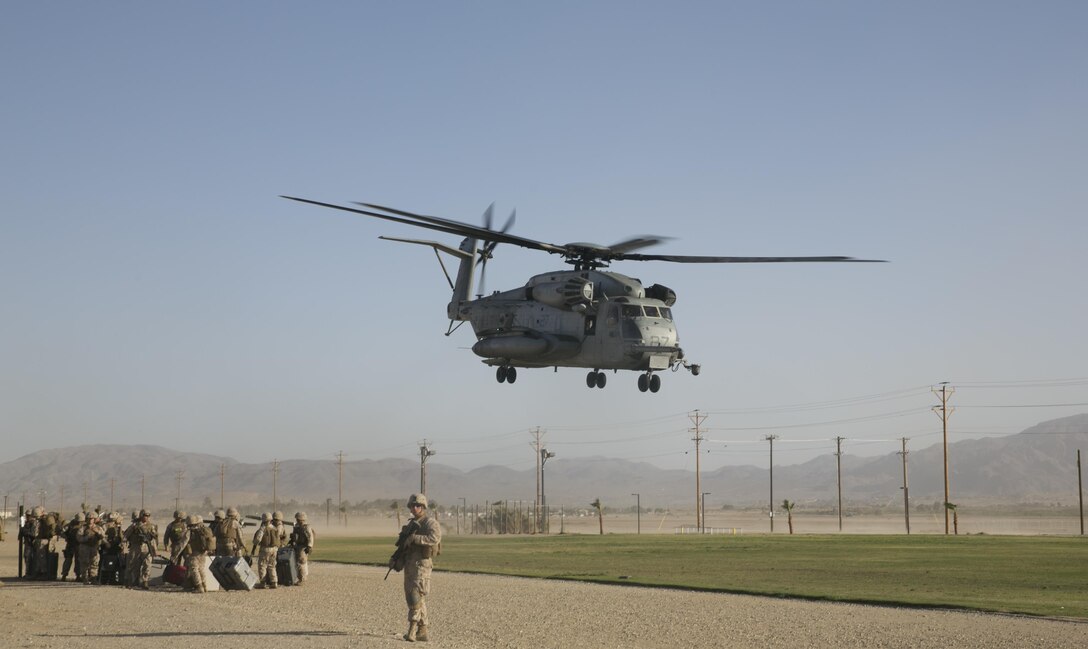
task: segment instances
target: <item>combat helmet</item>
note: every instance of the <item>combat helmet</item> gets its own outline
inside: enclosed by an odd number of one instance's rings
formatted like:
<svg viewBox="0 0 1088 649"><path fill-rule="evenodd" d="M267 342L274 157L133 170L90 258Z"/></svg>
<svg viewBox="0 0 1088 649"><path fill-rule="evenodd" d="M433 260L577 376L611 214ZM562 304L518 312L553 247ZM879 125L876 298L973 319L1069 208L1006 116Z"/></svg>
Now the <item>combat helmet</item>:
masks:
<svg viewBox="0 0 1088 649"><path fill-rule="evenodd" d="M214 511L214 518L219 519L224 519L226 515L225 511L221 509Z"/></svg>
<svg viewBox="0 0 1088 649"><path fill-rule="evenodd" d="M266 512L262 513L261 518L262 523L264 523L271 522L272 518L272 514L269 512Z"/></svg>
<svg viewBox="0 0 1088 649"><path fill-rule="evenodd" d="M295 515L295 519L299 522L305 523L307 520L307 516L305 512L297 512Z"/></svg>
<svg viewBox="0 0 1088 649"><path fill-rule="evenodd" d="M427 508L428 505L426 496L421 493L414 493L410 495L406 506L410 507L417 504L422 506L423 508Z"/></svg>
<svg viewBox="0 0 1088 649"><path fill-rule="evenodd" d="M226 513L228 517L234 519L238 519L240 515L238 510L234 506L227 509Z"/></svg>
<svg viewBox="0 0 1088 649"><path fill-rule="evenodd" d="M175 520L183 520L187 518L187 513L181 510L174 510L174 516Z"/></svg>
<svg viewBox="0 0 1088 649"><path fill-rule="evenodd" d="M194 514L187 517L187 523L190 525L198 525L200 522L200 517Z"/></svg>
<svg viewBox="0 0 1088 649"><path fill-rule="evenodd" d="M85 522L86 518L86 515L82 512L78 512L75 516L75 520L80 523Z"/></svg>
<svg viewBox="0 0 1088 649"><path fill-rule="evenodd" d="M142 517L141 518L145 516L150 517L151 515L149 511L145 509L141 509L139 512L139 517Z"/></svg>
<svg viewBox="0 0 1088 649"><path fill-rule="evenodd" d="M273 521L283 522L283 515L282 511L275 511L272 516Z"/></svg>

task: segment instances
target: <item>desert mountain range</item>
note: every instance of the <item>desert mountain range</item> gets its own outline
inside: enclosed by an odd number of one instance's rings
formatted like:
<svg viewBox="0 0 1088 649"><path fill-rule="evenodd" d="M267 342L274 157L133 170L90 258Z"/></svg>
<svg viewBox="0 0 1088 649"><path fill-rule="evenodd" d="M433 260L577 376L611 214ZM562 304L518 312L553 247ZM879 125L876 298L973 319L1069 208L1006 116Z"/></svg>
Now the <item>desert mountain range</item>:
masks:
<svg viewBox="0 0 1088 649"><path fill-rule="evenodd" d="M34 504L44 490L49 508L58 508L61 485L65 487L65 507L69 512L81 503L85 483L89 502L109 506L111 478L115 509L139 507L142 474L145 501L151 507L172 508L177 496L177 473L182 470L181 499L184 506L198 506L207 498L219 504L221 467L225 467L225 501L242 506L272 502L272 472L268 463L246 464L226 457L178 451L151 445L87 445L38 451L0 465L0 493L9 494L12 506L25 495ZM1077 449L1088 452L1088 413L1047 421L1013 435L953 442L949 447L952 501L982 504L1077 503ZM546 464L547 502L552 506L584 506L595 498L618 507L629 507L632 493L639 492L644 507L688 507L694 500L694 470L665 470L649 464L602 457L556 458ZM464 471L430 460L426 466L429 497L449 506L463 498L471 505L500 500L532 501L535 491L534 469L519 471L495 465ZM409 459L344 461L343 469L344 502L353 503L401 499L419 488L419 463ZM842 456L843 502L874 505L902 502L902 458L895 452L876 457ZM797 465L774 465L775 501L787 498L805 504L833 503L836 497L836 465L833 453ZM276 487L279 502L320 503L338 499L337 462L320 460L280 460ZM767 466L729 466L702 473L702 489L715 495L716 501L740 507L767 503L768 495ZM908 479L912 503L943 501L943 467L940 441L932 446L908 450Z"/></svg>

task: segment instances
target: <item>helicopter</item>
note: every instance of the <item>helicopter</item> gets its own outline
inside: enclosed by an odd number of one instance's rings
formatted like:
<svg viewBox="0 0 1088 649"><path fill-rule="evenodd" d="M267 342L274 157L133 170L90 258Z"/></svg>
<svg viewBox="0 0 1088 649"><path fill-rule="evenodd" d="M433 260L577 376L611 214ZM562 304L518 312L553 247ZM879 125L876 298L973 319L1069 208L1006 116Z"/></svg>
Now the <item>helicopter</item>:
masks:
<svg viewBox="0 0 1088 649"><path fill-rule="evenodd" d="M588 388L605 388L608 370L638 372L637 387L642 392L657 393L661 388L660 371L686 369L696 377L702 366L687 360L680 346L672 309L678 297L672 289L659 284L644 286L640 280L605 269L613 261L659 261L683 263L869 262L883 262L842 256L763 257L705 256L635 253L665 240L655 236L632 237L609 246L581 242L558 245L512 235L508 232L515 220L516 210L499 230L492 228L494 203L484 211L482 227L440 217L423 215L370 203L352 203L355 207L284 195L286 199L466 237L457 248L435 241L382 236L386 240L432 247L453 293L446 312L451 323L445 335L449 336L468 320L478 340L471 349L487 365L495 367L498 383L515 384L519 368L567 367L589 369L585 381ZM500 242L557 255L574 268L533 275L521 288L473 295L477 264L483 286L487 263ZM440 252L459 260L455 281L451 278Z"/></svg>

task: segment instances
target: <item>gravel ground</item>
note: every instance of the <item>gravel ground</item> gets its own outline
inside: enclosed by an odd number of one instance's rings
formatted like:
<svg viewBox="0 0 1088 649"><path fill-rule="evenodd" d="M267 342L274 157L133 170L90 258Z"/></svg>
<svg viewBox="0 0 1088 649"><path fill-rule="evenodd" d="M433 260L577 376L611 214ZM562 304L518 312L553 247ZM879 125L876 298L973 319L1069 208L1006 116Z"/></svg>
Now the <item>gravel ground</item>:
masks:
<svg viewBox="0 0 1088 649"><path fill-rule="evenodd" d="M809 602L743 596L435 572L430 600L432 646L453 648L484 647L919 647L1088 647L1088 623L1022 617ZM167 639L172 649L203 649L223 640L236 647L269 641L298 648L373 647L406 646L400 635L406 626L401 579L396 573L383 582L384 569L312 562L311 578L304 586L249 592L226 591L197 595L170 586L147 591L59 582L32 582L16 579L15 543L3 542L0 551L0 647L143 648Z"/></svg>

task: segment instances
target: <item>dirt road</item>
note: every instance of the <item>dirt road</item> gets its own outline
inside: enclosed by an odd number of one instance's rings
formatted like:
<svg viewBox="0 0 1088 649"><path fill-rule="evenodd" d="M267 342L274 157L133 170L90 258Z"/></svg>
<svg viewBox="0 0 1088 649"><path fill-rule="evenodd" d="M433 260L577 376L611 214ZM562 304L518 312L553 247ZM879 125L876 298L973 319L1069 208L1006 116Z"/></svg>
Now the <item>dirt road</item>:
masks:
<svg viewBox="0 0 1088 649"><path fill-rule="evenodd" d="M537 648L542 647L978 647L1088 647L1088 623L976 614L819 603L740 596L447 573L436 573L429 607L432 615L432 646L456 648L479 647ZM387 647L408 646L399 636L406 625L401 581L396 573L383 582L384 569L316 563L305 586L248 592L186 593L173 587L146 591L58 582L30 582L16 579L15 543L0 542L0 647L50 647L70 649L141 649L166 642L173 649L280 644L294 648Z"/></svg>

